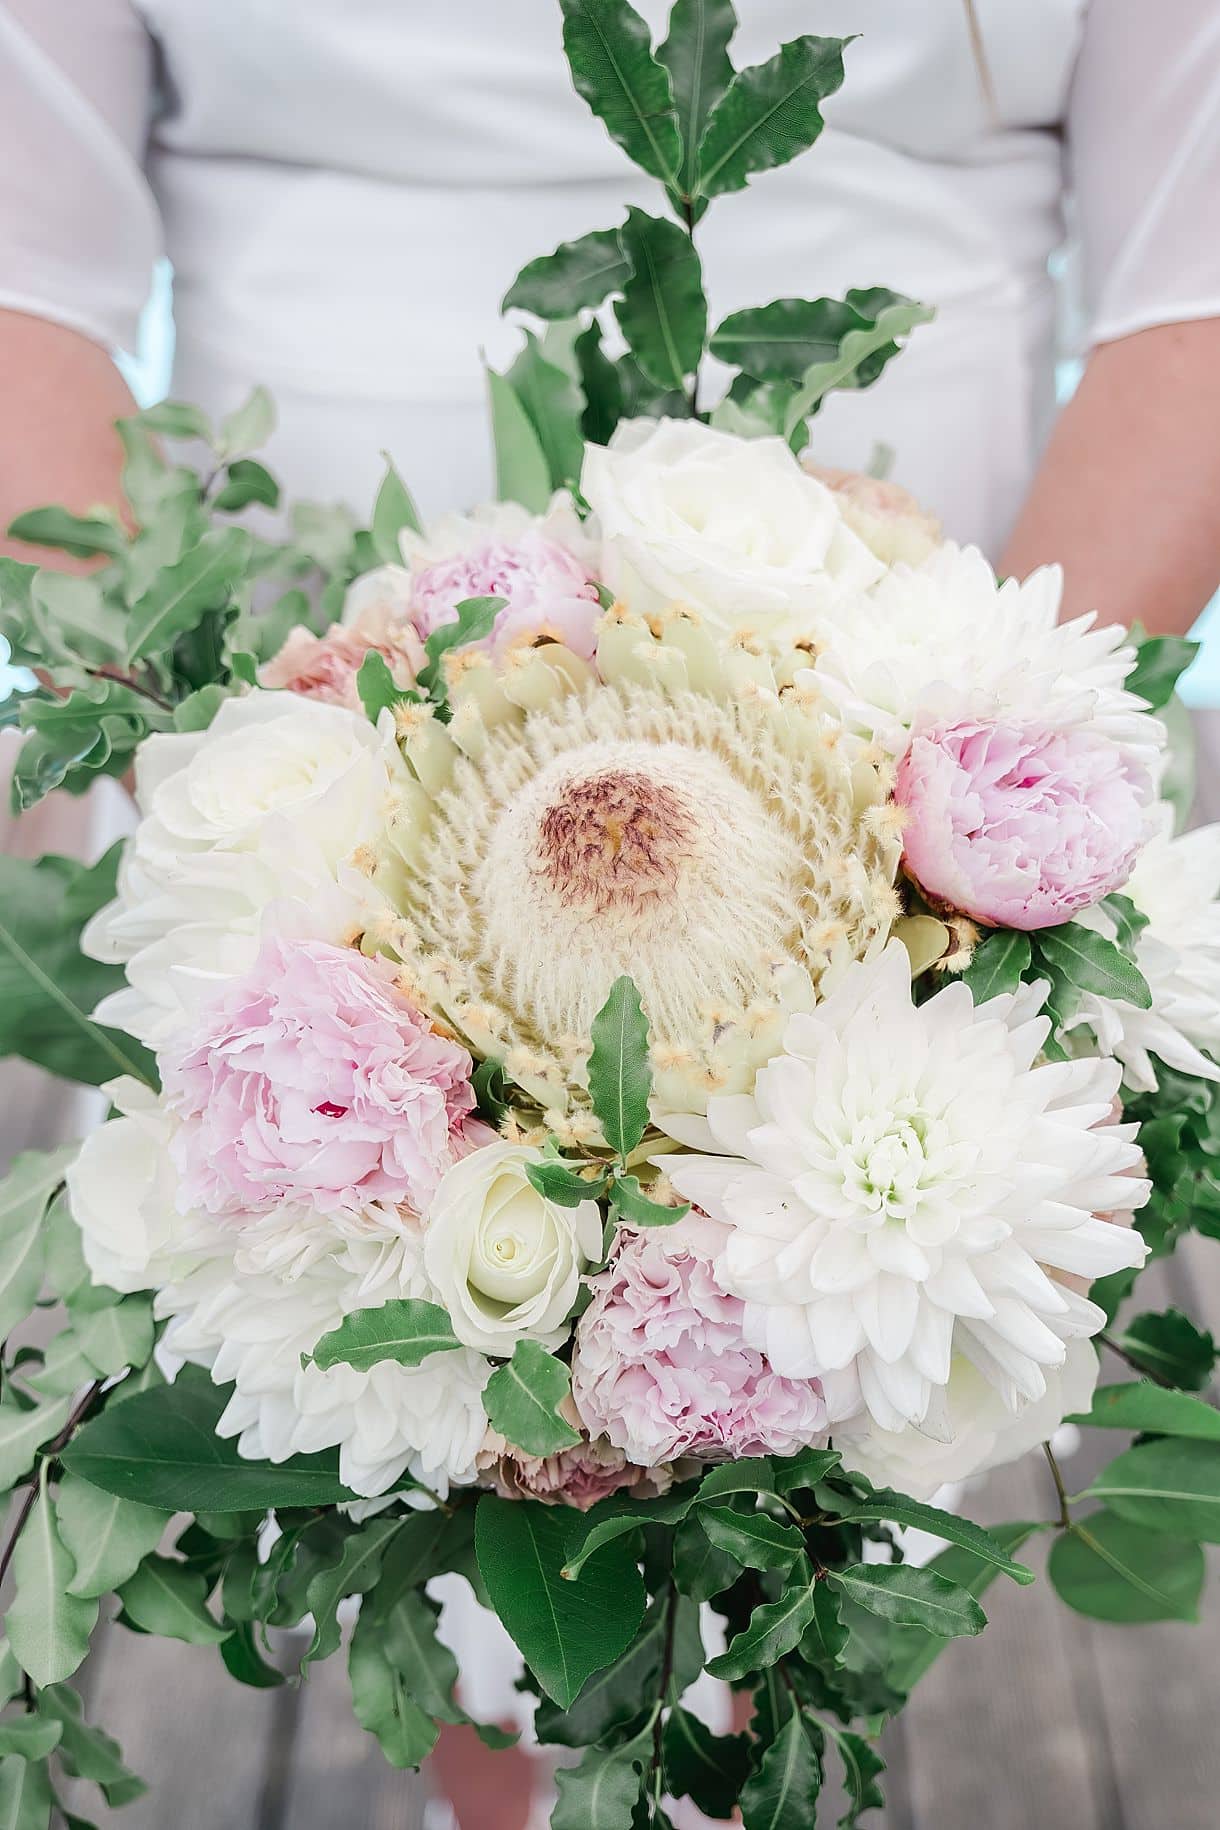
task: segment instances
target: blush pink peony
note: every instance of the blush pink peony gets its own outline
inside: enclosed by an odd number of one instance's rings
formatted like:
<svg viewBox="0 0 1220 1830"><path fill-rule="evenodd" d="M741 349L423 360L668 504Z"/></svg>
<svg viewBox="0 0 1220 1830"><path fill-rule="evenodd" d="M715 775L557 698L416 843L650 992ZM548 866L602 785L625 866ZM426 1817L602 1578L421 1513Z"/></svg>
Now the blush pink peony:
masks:
<svg viewBox="0 0 1220 1830"><path fill-rule="evenodd" d="M462 1144L463 1129L474 1104L467 1051L439 1035L397 991L390 966L329 943L276 938L265 941L254 967L202 1013L196 1030L162 1066L167 1104L178 1122L171 1148L180 1174L180 1204L227 1216L257 1215L284 1201L308 1203L330 1215L378 1206L423 1210Z"/></svg>
<svg viewBox="0 0 1220 1830"><path fill-rule="evenodd" d="M597 589L576 557L536 528L528 528L511 539L493 536L414 572L410 613L420 634L425 638L440 626L455 620L457 605L465 599L492 595L507 600L497 615L489 646L499 652L514 643L545 636L560 642L588 660L595 652L595 627L600 611Z"/></svg>
<svg viewBox="0 0 1220 1830"><path fill-rule="evenodd" d="M288 690L300 695L362 711L356 679L365 657L373 649L382 654L398 687L410 688L425 660L423 644L411 622L379 612L348 626L334 624L320 638L301 626L292 629L281 648L260 670L259 681L263 687Z"/></svg>
<svg viewBox="0 0 1220 1830"><path fill-rule="evenodd" d="M714 1275L713 1260L727 1229L697 1213L671 1227L621 1233L608 1269L592 1280L595 1297L577 1325L572 1365L572 1393L583 1422L594 1437L603 1436L632 1461L647 1468L688 1456L710 1461L769 1454L786 1455L826 1438L826 1410L818 1382L779 1377L762 1353L746 1344L742 1331L743 1302L722 1292Z"/></svg>
<svg viewBox="0 0 1220 1830"><path fill-rule="evenodd" d="M1064 923L1125 883L1147 838L1147 805L1152 791L1146 773L1108 738L1082 729L1061 730L1035 723L967 722L918 732L899 766L894 797L909 815L903 838L906 869L931 900L988 924L1027 930Z"/></svg>

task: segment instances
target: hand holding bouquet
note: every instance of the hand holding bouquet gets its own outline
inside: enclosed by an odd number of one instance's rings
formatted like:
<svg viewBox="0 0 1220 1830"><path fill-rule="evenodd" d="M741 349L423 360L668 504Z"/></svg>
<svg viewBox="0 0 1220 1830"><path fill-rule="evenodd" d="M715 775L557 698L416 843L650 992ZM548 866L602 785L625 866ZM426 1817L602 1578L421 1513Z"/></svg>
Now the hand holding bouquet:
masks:
<svg viewBox="0 0 1220 1830"><path fill-rule="evenodd" d="M134 765L140 825L118 864L3 863L0 1038L7 1048L108 1090L117 1113L76 1151L19 1160L0 1198L11 1267L0 1296L7 1333L49 1284L68 1320L50 1348L9 1359L0 1449L17 1486L8 1662L33 1724L10 1726L6 1784L51 1810L53 1724L107 1593L140 1628L216 1644L238 1680L276 1682L259 1649L267 1627L314 1622L304 1666L338 1649L340 1600L363 1597L349 1652L355 1712L396 1765L416 1765L463 1710L425 1583L455 1569L495 1608L524 1655L541 1738L587 1750L561 1777L556 1830L664 1825L667 1794L756 1825L812 1826L827 1745L839 1748L858 1812L879 1801L869 1725L894 1708L945 1639L983 1627L979 1595L1034 1532L1056 1531L1050 1575L1068 1603L1106 1618L1193 1615L1219 1482L1212 1409L1188 1393L1211 1374L1211 1340L1175 1315L1128 1323L1122 1352L1158 1380L1096 1390L1099 1337L1145 1263L1192 1226L1213 1231L1220 855L1215 832L1174 837L1159 718L1190 648L1058 616L1058 574L1002 582L891 484L817 470L803 449L827 388L868 385L926 311L881 289L736 313L709 336L693 230L711 199L811 144L842 71L839 42L803 37L754 70L728 64L729 8L681 1L657 53L628 5L564 2L575 84L675 207L572 242L523 270L507 301L551 325L490 388L503 501L424 529L392 468L365 530L310 507L274 542L232 519L278 490L248 449L267 428L261 396L216 435L193 409L164 403L125 425L134 534L109 517L38 511L16 530L110 562L83 581L4 562L0 617L21 677L9 701L27 734L13 781L17 805ZM993 1534L927 1503L937 1490L1045 1443L1066 1414L1141 1433L1079 1504ZM750 1736L717 1738L681 1700L705 1661L699 1604L723 1616L729 1643L706 1668L756 1696ZM953 1546L927 1569L906 1564L890 1527L919 1524ZM740 367L711 419L699 410L704 346ZM209 441L208 482L160 453L155 437ZM611 295L625 353L607 350L599 310ZM195 1515L170 1551L159 1549L173 1512Z"/></svg>

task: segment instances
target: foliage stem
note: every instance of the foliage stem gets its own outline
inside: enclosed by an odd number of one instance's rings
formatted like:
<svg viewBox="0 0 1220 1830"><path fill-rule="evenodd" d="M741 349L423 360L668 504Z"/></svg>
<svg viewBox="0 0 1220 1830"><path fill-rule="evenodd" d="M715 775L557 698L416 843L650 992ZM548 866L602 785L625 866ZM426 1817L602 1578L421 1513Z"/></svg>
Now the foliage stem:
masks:
<svg viewBox="0 0 1220 1830"><path fill-rule="evenodd" d="M1042 1446L1048 1462L1057 1495L1059 1510L1059 1523L1065 1529L1070 1529L1072 1524L1068 1496L1062 1474L1050 1443L1048 1440Z"/></svg>
<svg viewBox="0 0 1220 1830"><path fill-rule="evenodd" d="M31 1479L20 1505L11 1534L0 1556L0 1585L5 1579L18 1541L28 1521L40 1491L45 1482L43 1477L45 1468L66 1445L102 1389L103 1381L98 1380L91 1385L73 1410L60 1432L47 1445L43 1452L38 1478Z"/></svg>
<svg viewBox="0 0 1220 1830"><path fill-rule="evenodd" d="M1141 1377L1149 1379L1154 1383L1166 1389L1174 1389L1172 1381L1159 1374L1155 1370L1140 1363L1112 1338L1108 1332L1102 1332L1097 1338L1118 1358Z"/></svg>

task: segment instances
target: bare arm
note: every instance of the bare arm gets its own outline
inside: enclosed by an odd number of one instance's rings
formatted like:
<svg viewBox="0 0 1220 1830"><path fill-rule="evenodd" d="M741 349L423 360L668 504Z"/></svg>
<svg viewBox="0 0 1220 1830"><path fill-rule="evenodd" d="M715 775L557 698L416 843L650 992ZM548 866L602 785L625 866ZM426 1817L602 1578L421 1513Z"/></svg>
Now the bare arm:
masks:
<svg viewBox="0 0 1220 1830"><path fill-rule="evenodd" d="M1022 576L1039 564L1058 559L1065 567L1065 616L1096 608L1102 621L1141 622L1154 633L1185 633L1220 585L1220 318L1157 327L1096 348L1077 391L1059 419L1000 567L1001 573Z"/></svg>
<svg viewBox="0 0 1220 1830"><path fill-rule="evenodd" d="M122 454L112 421L134 410L134 402L117 368L104 350L76 332L36 317L0 310L0 400L3 404L4 437L0 442L0 550L27 561L47 559L60 568L73 565L62 553L50 554L21 542L6 541L2 535L13 518L25 509L55 503L82 512L101 503L118 505Z"/></svg>

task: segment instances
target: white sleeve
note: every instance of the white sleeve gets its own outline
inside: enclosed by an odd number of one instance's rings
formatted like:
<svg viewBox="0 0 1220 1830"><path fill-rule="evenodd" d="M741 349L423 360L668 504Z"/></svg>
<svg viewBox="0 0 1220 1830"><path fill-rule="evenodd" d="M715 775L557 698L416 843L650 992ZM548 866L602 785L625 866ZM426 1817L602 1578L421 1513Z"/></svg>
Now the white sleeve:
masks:
<svg viewBox="0 0 1220 1830"><path fill-rule="evenodd" d="M129 0L0 0L0 306L62 323L111 349L135 349L139 319L162 243L158 213L142 169L152 90L152 44Z"/></svg>
<svg viewBox="0 0 1220 1830"><path fill-rule="evenodd" d="M1068 147L1082 257L1090 343L1108 342L1152 325L1220 315L1220 2L1205 0L1090 0L1068 111Z"/></svg>

